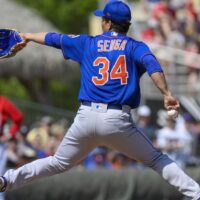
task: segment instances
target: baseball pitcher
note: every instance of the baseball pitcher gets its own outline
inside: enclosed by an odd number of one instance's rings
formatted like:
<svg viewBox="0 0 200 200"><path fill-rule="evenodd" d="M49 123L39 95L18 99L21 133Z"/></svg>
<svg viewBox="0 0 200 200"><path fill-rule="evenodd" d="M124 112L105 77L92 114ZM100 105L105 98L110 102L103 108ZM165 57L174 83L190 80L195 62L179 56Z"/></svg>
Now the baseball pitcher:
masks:
<svg viewBox="0 0 200 200"><path fill-rule="evenodd" d="M8 170L0 179L0 191L16 189L31 182L40 178L58 174L70 169L86 156L89 152L97 146L106 146L121 152L129 157L137 160L150 167L158 173L167 181L174 186L184 195L193 200L200 199L200 189L199 185L179 168L176 163L154 147L145 135L139 131L131 117L130 110L139 107L140 101L140 89L139 82L142 75L147 72L150 77L163 95L164 105L167 110L172 109L179 110L179 103L172 95L166 83L162 68L159 63L146 44L142 42L134 40L126 35L129 29L131 18L131 12L129 7L124 3L120 1L112 1L105 6L104 10L97 10L93 13L102 19L102 26L103 34L94 37L86 34L74 35L61 34L52 32L46 33L20 33L24 43L34 42L56 48L62 52L65 59L72 59L80 64L81 76L81 85L78 99L81 103L73 123L63 139L54 156L52 156L29 163L15 170ZM20 49L16 48L12 49L11 55L16 53L27 45L20 45Z"/></svg>

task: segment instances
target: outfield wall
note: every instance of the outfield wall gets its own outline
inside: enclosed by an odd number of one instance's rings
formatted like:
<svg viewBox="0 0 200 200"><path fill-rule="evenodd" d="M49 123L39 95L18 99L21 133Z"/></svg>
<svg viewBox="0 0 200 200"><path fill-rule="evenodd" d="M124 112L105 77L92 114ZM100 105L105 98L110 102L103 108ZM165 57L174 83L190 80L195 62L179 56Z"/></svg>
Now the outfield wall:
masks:
<svg viewBox="0 0 200 200"><path fill-rule="evenodd" d="M40 180L23 188L11 192L7 192L6 196L6 200L152 200L182 200L182 195L160 178L158 174L154 172L150 169L135 169L113 170L98 170L88 171L84 169L74 169L69 172L57 175ZM192 176L196 180L200 183L200 168L192 168L186 170L188 174Z"/></svg>

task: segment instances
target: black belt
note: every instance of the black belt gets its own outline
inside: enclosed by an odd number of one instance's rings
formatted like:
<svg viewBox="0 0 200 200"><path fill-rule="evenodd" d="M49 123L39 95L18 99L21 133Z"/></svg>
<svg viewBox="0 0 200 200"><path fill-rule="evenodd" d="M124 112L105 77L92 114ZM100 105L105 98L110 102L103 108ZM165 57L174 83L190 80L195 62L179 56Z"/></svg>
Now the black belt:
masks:
<svg viewBox="0 0 200 200"><path fill-rule="evenodd" d="M122 110L122 105L110 104L106 104L108 105L107 108L108 109L113 109ZM88 101L81 101L81 104L87 106L91 106L92 102Z"/></svg>

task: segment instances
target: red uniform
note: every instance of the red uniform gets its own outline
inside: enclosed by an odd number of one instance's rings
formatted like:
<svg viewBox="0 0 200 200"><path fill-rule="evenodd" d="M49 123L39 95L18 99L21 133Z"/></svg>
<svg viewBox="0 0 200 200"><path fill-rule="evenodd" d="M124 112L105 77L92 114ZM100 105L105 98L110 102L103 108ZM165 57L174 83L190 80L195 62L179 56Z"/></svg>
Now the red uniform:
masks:
<svg viewBox="0 0 200 200"><path fill-rule="evenodd" d="M8 119L9 120L12 122L9 129L9 134L10 132L11 137L15 138L17 131L18 131L23 120L23 115L19 109L9 100L6 98L2 96L0 96L0 136L4 135L3 134L3 128Z"/></svg>

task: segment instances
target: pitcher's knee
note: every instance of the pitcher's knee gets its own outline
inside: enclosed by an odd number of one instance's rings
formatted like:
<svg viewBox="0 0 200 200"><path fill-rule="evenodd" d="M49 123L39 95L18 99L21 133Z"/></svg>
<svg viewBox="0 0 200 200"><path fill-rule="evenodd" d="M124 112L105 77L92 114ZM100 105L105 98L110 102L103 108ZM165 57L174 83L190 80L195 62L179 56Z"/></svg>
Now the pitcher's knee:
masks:
<svg viewBox="0 0 200 200"><path fill-rule="evenodd" d="M67 170L68 170L73 166L72 163L68 162L66 159L62 159L56 156L52 156L52 160L51 163L52 161L52 166L53 166L55 171L57 172L55 173L61 173Z"/></svg>

